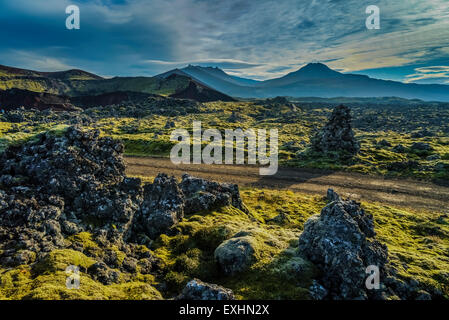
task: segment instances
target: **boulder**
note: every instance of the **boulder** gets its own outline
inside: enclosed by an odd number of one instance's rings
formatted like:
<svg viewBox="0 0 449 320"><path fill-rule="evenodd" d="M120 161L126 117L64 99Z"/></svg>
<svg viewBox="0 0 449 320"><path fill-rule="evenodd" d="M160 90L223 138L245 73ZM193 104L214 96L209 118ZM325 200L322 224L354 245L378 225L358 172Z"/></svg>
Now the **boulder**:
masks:
<svg viewBox="0 0 449 320"><path fill-rule="evenodd" d="M231 290L215 284L205 283L198 279L195 279L188 282L178 299L187 300L234 300L235 296Z"/></svg>
<svg viewBox="0 0 449 320"><path fill-rule="evenodd" d="M434 150L432 146L430 144L422 142L416 142L412 144L410 148L414 150L423 151L432 151Z"/></svg>
<svg viewBox="0 0 449 320"><path fill-rule="evenodd" d="M225 183L221 184L217 182L204 180L204 179L193 177L187 174L182 176L182 180L179 186L186 198L185 205L185 214L190 214L203 211L209 211L223 206L227 206L231 205L247 213L247 209L242 202L239 191L238 185L234 184L227 184Z"/></svg>
<svg viewBox="0 0 449 320"><path fill-rule="evenodd" d="M396 145L394 148L393 146L393 151L397 153L404 153L408 150L401 144Z"/></svg>
<svg viewBox="0 0 449 320"><path fill-rule="evenodd" d="M384 139L383 139L377 142L377 144L378 146L383 147L390 147L392 146L391 143Z"/></svg>
<svg viewBox="0 0 449 320"><path fill-rule="evenodd" d="M256 249L253 241L250 236L246 236L238 234L232 238L225 241L218 246L214 252L214 256L220 268L225 274L230 275L246 270L255 260Z"/></svg>
<svg viewBox="0 0 449 320"><path fill-rule="evenodd" d="M388 258L387 247L375 239L373 217L365 212L356 201L345 200L338 199L330 203L322 209L321 213L310 218L305 224L303 233L299 236L299 251L319 268L323 275L320 281L328 293L327 298L334 299L365 299L372 294L365 286L366 268L371 265L378 266L381 276L385 275L385 268Z"/></svg>
<svg viewBox="0 0 449 320"><path fill-rule="evenodd" d="M91 275L93 279L97 280L103 284L108 285L110 284L119 282L120 274L120 273L116 271L109 268L105 263L101 262L97 262L92 265L87 269L87 273Z"/></svg>

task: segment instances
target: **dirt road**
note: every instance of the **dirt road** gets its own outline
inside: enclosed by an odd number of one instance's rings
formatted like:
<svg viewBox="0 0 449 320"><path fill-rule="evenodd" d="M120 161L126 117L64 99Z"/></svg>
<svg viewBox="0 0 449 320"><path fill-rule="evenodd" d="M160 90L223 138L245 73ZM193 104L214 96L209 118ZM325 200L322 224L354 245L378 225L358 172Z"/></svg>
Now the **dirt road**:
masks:
<svg viewBox="0 0 449 320"><path fill-rule="evenodd" d="M127 174L153 177L162 172L179 177L185 172L195 176L222 182L235 183L241 186L250 186L277 189L287 189L304 193L325 195L328 188L333 188L343 196L349 196L353 199L379 202L391 205L420 209L426 209L449 213L449 188L436 185L431 183L412 180L388 179L345 172L321 172L305 169L280 168L275 176L260 176L258 167L252 166L222 165L174 165L169 159L163 158L139 157L126 157Z"/></svg>

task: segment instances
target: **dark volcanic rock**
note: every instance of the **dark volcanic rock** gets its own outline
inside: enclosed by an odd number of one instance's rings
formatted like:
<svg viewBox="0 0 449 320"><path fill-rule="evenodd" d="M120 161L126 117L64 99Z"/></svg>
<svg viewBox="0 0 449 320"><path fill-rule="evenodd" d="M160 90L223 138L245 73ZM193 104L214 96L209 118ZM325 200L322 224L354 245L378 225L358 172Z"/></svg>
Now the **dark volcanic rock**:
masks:
<svg viewBox="0 0 449 320"><path fill-rule="evenodd" d="M180 184L172 177L162 174L158 175L152 184L148 184L142 187L140 179L126 177L122 153L124 148L122 143L108 138L99 138L99 131L83 131L76 127L70 127L63 132L41 134L31 141L20 146L11 146L0 155L0 263L15 264L29 261L27 253L17 254L20 249L26 249L37 254L49 252L54 249L67 247L66 237L87 231L94 235L96 243L102 246L105 254L102 259L109 267L116 268L120 267L116 252L105 249L112 244L128 251L130 255L125 261L124 270L133 270L138 266L145 272L150 272L155 262L151 255L147 257L133 257L132 250L127 250L129 241L146 244L149 238L154 239L162 233L167 233L184 217L184 212L189 213L216 208L221 206L232 205L244 210L237 186L217 183L186 176ZM83 251L83 244L75 242L69 246L75 250ZM138 262L130 258L139 258Z"/></svg>
<svg viewBox="0 0 449 320"><path fill-rule="evenodd" d="M179 222L183 218L185 201L183 194L176 181L173 177L169 178L166 174L159 174L154 180L153 184L146 185L144 189L144 200L141 207L140 218L141 225L147 233L150 238L154 238L163 233L166 233L171 227Z"/></svg>
<svg viewBox="0 0 449 320"><path fill-rule="evenodd" d="M186 300L234 300L235 296L231 290L215 284L211 284L203 282L197 279L194 279L187 283L181 294L177 299Z"/></svg>
<svg viewBox="0 0 449 320"><path fill-rule="evenodd" d="M120 275L120 273L114 270L111 270L105 263L101 262L97 262L88 268L87 272L95 279L106 285L112 284L113 283L118 282Z"/></svg>
<svg viewBox="0 0 449 320"><path fill-rule="evenodd" d="M231 205L247 213L247 209L244 205L240 197L238 185L234 184L222 184L215 182L193 177L186 174L182 178L182 182L179 184L181 189L186 198L185 207L185 213L189 214L200 211L208 211L219 207Z"/></svg>
<svg viewBox="0 0 449 320"><path fill-rule="evenodd" d="M334 109L326 125L311 139L312 143L312 147L315 151L327 153L331 151L336 152L344 152L350 154L355 154L359 151L360 147L354 136L351 126L351 120L350 109L342 104Z"/></svg>
<svg viewBox="0 0 449 320"><path fill-rule="evenodd" d="M328 292L327 298L334 299L364 299L374 295L378 296L380 292L371 292L365 288L366 268L371 265L377 266L380 271L380 278L386 275L385 265L388 259L388 255L386 246L378 242L375 237L373 217L365 213L358 203L354 201L344 201L334 196L335 200L323 208L320 215L314 216L306 222L303 233L299 236L299 250L309 259L319 267L323 274L321 281L324 287ZM323 290L314 290L318 292L323 292Z"/></svg>
<svg viewBox="0 0 449 320"><path fill-rule="evenodd" d="M77 108L73 105L68 97L61 96L49 93L36 92L14 88L15 89L0 90L0 103L1 109L8 110L16 109L22 107L28 109L32 108L42 110L50 109L60 111L77 110Z"/></svg>
<svg viewBox="0 0 449 320"><path fill-rule="evenodd" d="M430 144L422 142L415 142L417 143L413 143L410 148L415 150L422 151L432 151L434 150L432 146Z"/></svg>

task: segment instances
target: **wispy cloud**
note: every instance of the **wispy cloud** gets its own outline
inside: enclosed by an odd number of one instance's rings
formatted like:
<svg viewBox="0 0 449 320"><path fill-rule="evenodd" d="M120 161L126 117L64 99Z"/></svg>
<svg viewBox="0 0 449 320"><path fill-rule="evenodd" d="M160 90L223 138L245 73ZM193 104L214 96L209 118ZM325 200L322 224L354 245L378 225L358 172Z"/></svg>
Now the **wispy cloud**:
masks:
<svg viewBox="0 0 449 320"><path fill-rule="evenodd" d="M206 59L195 61L196 60L175 61L153 60L143 60L141 64L154 65L158 65L174 67L179 67L187 65L185 64L204 65L211 65L219 67L226 69L243 69L252 68L260 66L260 64L256 64L238 60L232 59Z"/></svg>
<svg viewBox="0 0 449 320"><path fill-rule="evenodd" d="M449 66L431 66L427 67L415 68L415 74L407 75L405 82L410 83L414 82L417 83L437 83L435 82L444 83L449 83Z"/></svg>
<svg viewBox="0 0 449 320"><path fill-rule="evenodd" d="M37 51L43 56L47 55L66 64L93 69L102 74L135 75L151 75L190 63L216 65L235 75L265 79L291 72L311 61L327 62L331 67L347 72L412 65L436 65L436 61L449 58L449 2L445 0L404 0L400 1L376 0L375 4L381 8L381 30L366 30L365 25L367 3L359 0L306 0L302 1L280 0L143 0L125 1L103 0L84 1L78 0L3 0L3 9L0 13L4 28L0 29L0 53L12 50ZM69 4L77 4L81 10L81 30L72 32L64 29L65 7ZM56 45L67 49L54 50Z"/></svg>
<svg viewBox="0 0 449 320"><path fill-rule="evenodd" d="M55 57L44 56L31 52L20 50L13 50L6 52L0 52L0 60L5 61L12 62L14 66L18 66L22 68L35 70L40 71L58 71L71 69L75 69L76 67L66 63L65 61Z"/></svg>

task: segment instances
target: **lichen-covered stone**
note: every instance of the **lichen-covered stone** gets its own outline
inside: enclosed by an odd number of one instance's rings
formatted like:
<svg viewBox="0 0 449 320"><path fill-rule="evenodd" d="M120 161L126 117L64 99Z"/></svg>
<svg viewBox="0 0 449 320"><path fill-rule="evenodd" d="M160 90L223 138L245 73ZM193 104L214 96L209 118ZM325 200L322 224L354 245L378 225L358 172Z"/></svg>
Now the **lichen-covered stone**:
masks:
<svg viewBox="0 0 449 320"><path fill-rule="evenodd" d="M215 284L205 283L198 279L195 279L188 282L178 299L187 300L234 300L235 296L231 290Z"/></svg>
<svg viewBox="0 0 449 320"><path fill-rule="evenodd" d="M231 275L243 271L249 267L255 260L256 249L253 241L250 236L240 236L236 235L238 236L232 238L225 241L217 247L214 253L214 256L221 270L226 274Z"/></svg>
<svg viewBox="0 0 449 320"><path fill-rule="evenodd" d="M360 208L360 204L354 201L345 201L334 195L335 200L322 209L321 214L311 217L305 224L303 233L299 236L299 251L319 267L323 274L321 281L323 285L329 292L329 299L366 299L370 293L365 286L366 268L371 265L377 266L381 273L381 277L386 275L385 266L388 260L387 247L376 240L374 228L373 217Z"/></svg>

